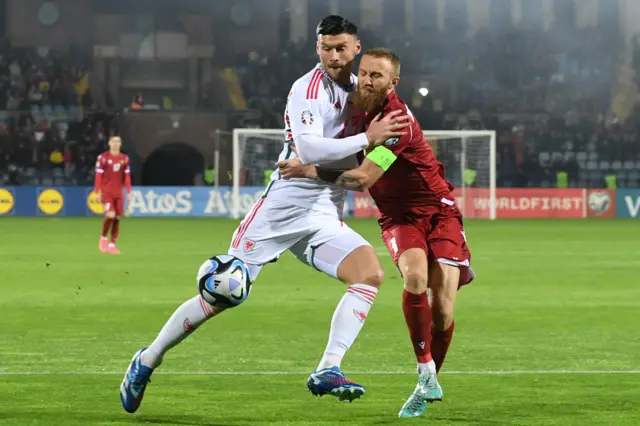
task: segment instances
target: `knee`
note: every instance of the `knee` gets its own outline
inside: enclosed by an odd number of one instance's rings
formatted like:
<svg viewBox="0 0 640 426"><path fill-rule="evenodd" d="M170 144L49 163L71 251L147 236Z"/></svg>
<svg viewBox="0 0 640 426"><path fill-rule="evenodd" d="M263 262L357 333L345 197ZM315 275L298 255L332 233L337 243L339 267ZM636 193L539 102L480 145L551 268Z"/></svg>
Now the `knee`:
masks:
<svg viewBox="0 0 640 426"><path fill-rule="evenodd" d="M408 269L404 274L404 289L409 292L415 294L421 294L427 290L428 278L427 274L416 269Z"/></svg>
<svg viewBox="0 0 640 426"><path fill-rule="evenodd" d="M364 272L363 277L360 283L367 284L377 288L380 288L383 282L385 277L384 272L380 266L376 265L369 268Z"/></svg>
<svg viewBox="0 0 640 426"><path fill-rule="evenodd" d="M115 217L115 212L111 211L107 211L109 212L106 212L105 217L109 219L114 219Z"/></svg>
<svg viewBox="0 0 640 426"><path fill-rule="evenodd" d="M360 283L369 285L374 287L379 288L384 280L384 273L377 257L371 246L362 246L354 251L339 264L335 276L343 282L349 285Z"/></svg>

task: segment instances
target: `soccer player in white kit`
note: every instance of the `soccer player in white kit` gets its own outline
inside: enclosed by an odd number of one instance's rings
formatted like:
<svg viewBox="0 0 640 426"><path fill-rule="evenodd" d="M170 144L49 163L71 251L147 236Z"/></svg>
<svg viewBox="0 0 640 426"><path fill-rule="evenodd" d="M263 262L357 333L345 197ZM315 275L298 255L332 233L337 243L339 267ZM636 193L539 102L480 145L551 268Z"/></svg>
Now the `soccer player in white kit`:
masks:
<svg viewBox="0 0 640 426"><path fill-rule="evenodd" d="M347 379L340 369L341 360L359 333L383 281L383 270L372 246L342 221L342 213L347 191L342 187L308 179L282 180L277 170L261 197L234 232L228 253L241 259L248 267L252 280L256 279L263 265L275 261L287 249L301 261L318 270L345 282L348 286L333 315L328 343L320 363L308 379L307 387L315 395L329 394L350 401L364 395L364 387ZM361 123L350 119L352 106L350 99L356 86L356 78L351 72L354 60L361 50L356 25L339 16L329 16L321 21L317 28L317 50L321 63L293 84L285 112L285 145L279 159L288 159L297 154L291 148L294 143L298 157L304 164L322 164L324 168L349 169L357 166L356 153L402 135L408 117L392 114L371 124L366 133L360 133ZM150 346L136 352L122 382L120 393L123 406L127 412L135 412L139 407L151 374L160 364L165 353L207 320L224 310L210 305L199 294L179 307Z"/></svg>

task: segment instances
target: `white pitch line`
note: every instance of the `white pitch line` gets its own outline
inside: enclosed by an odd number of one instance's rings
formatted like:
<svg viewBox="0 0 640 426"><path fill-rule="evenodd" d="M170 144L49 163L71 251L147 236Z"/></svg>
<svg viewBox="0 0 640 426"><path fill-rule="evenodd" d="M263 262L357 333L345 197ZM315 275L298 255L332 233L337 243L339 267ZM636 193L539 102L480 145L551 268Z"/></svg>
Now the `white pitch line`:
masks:
<svg viewBox="0 0 640 426"><path fill-rule="evenodd" d="M512 375L602 375L625 374L640 374L640 370L503 370L481 370L477 371L444 371L439 374L448 375L489 375L493 376ZM248 376L252 375L263 376L283 376L308 375L310 371L239 371L235 372L229 371L208 371L186 372L159 371L155 374L177 376ZM50 371L0 371L0 376L80 376L103 375L123 375L123 371L118 372L92 371L64 371L60 372ZM415 375L416 371L344 371L348 374L359 375Z"/></svg>

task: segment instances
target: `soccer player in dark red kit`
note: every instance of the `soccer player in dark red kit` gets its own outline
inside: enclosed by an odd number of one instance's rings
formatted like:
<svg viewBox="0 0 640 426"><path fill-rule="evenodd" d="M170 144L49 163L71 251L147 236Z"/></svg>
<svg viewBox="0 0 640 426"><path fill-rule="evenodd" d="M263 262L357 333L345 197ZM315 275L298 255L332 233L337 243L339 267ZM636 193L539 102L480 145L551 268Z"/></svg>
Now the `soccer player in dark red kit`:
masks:
<svg viewBox="0 0 640 426"><path fill-rule="evenodd" d="M105 215L101 237L99 243L100 251L115 254L121 253L116 247L116 243L119 233L120 218L124 213L124 191L126 187L128 203L130 202L131 192L130 160L128 156L120 151L122 143L120 136L112 136L108 142L109 150L99 155L97 159L95 173L95 186L94 190L98 196L98 202L103 203ZM107 238L110 230L110 238Z"/></svg>
<svg viewBox="0 0 640 426"><path fill-rule="evenodd" d="M379 221L383 239L403 277L404 283L402 307L418 364L418 384L399 412L399 417L416 417L422 414L428 402L442 400L443 393L437 378L452 338L454 326L453 313L458 286L469 283L475 276L470 268L470 256L463 228L462 217L452 194L453 186L445 179L443 166L437 160L419 125L405 104L396 96L395 89L399 81L400 61L389 49L377 48L366 52L361 60L358 76L358 90L353 102L364 112L358 118L364 127L393 111L400 110L411 116L411 125L405 135L398 139L392 139L365 154L359 168L345 171L328 170L315 166L304 166L298 159L281 161L277 163L283 178L300 177L314 178L329 181L355 191L369 191L381 213ZM430 306L427 289L432 290L433 298Z"/></svg>

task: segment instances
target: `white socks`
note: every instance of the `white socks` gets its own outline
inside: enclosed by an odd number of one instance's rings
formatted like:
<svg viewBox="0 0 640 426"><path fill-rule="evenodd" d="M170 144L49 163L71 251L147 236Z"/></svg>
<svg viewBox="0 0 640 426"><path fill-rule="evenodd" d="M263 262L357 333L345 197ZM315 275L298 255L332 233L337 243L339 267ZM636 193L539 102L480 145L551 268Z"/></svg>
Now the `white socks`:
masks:
<svg viewBox="0 0 640 426"><path fill-rule="evenodd" d="M193 331L207 320L215 315L213 307L206 302L199 295L182 304L173 314L164 326L154 341L142 354L142 364L149 367L154 368L159 366L165 353L190 335Z"/></svg>
<svg viewBox="0 0 640 426"><path fill-rule="evenodd" d="M369 311L374 301L378 291L378 288L365 284L355 284L348 287L347 291L339 303L334 313L332 320L328 343L324 355L317 368L319 370L336 366L340 367L341 362L346 352L353 343L363 326Z"/></svg>
<svg viewBox="0 0 640 426"><path fill-rule="evenodd" d="M355 284L350 286L336 308L332 320L328 343L323 357L318 366L318 370L335 366L339 367L344 356L361 330L378 291L376 287L365 284ZM214 308L206 302L199 295L181 304L166 323L152 344L143 352L142 362L145 366L156 368L160 365L166 352L183 340L208 319L217 314Z"/></svg>
<svg viewBox="0 0 640 426"><path fill-rule="evenodd" d="M432 372L432 373L436 373L436 367L435 362L432 360L427 363L418 363L418 374L422 374L424 371L428 370Z"/></svg>

